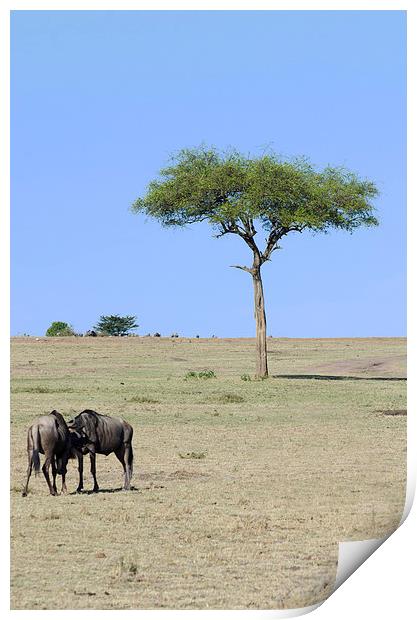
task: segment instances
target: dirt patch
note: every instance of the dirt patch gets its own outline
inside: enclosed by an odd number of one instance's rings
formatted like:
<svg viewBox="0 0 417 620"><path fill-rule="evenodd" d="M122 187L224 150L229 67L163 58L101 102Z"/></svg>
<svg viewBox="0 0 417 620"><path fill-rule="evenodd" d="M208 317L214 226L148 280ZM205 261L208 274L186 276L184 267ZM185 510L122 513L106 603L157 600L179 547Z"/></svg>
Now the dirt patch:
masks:
<svg viewBox="0 0 417 620"><path fill-rule="evenodd" d="M206 473L191 471L183 469L167 473L164 471L156 472L142 473L137 476L140 480L145 481L163 481L175 479L180 480L184 480L202 478L210 477L210 475Z"/></svg>
<svg viewBox="0 0 417 620"><path fill-rule="evenodd" d="M209 474L204 473L200 472L196 472L184 470L177 470L177 471L170 473L168 476L169 479L174 479L187 480L192 479L209 477Z"/></svg>
<svg viewBox="0 0 417 620"><path fill-rule="evenodd" d="M163 471L159 471L157 472L140 473L135 476L136 477L141 480L146 481L161 480L165 480L166 478L166 473Z"/></svg>
<svg viewBox="0 0 417 620"><path fill-rule="evenodd" d="M404 379L406 378L406 355L394 355L381 357L356 359L341 360L326 364L316 365L308 368L305 372L335 375L365 375L371 378L378 377L389 378L394 377Z"/></svg>

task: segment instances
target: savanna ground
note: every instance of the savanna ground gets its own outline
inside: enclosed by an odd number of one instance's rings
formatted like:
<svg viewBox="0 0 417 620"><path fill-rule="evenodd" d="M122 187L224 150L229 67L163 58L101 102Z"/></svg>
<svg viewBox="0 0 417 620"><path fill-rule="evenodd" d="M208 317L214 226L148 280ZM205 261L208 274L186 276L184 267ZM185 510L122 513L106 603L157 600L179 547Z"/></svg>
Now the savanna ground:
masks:
<svg viewBox="0 0 417 620"><path fill-rule="evenodd" d="M336 573L339 541L379 538L396 528L403 511L406 479L405 355L405 339L328 339L318 340L268 339L271 378L263 381L248 380L254 365L254 340L239 339L77 338L12 338L12 518L12 608L87 608L110 609L161 608L299 608L323 600L331 593ZM134 491L121 492L122 468L114 455L97 457L100 494L75 494L77 471L75 462L69 462L68 496L50 497L43 476L31 479L29 497L20 497L27 465L26 430L33 418L57 408L68 419L85 408L126 418L134 427ZM85 463L86 490L92 488L88 459ZM211 369L216 377L184 377Z"/></svg>

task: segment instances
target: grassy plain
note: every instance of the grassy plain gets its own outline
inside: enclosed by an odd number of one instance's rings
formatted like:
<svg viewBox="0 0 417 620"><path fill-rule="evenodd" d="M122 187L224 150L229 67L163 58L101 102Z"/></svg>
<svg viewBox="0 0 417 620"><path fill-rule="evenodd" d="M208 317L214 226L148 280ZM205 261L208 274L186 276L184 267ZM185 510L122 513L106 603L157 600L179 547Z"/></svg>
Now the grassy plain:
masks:
<svg viewBox="0 0 417 620"><path fill-rule="evenodd" d="M170 608L272 609L308 606L329 596L336 573L339 541L377 538L395 529L404 507L406 473L405 364L405 339L268 340L271 378L263 381L248 380L254 365L254 340L243 339L69 338L12 338L11 492L12 572L12 609L96 608L101 609ZM20 497L26 469L26 430L33 418L57 408L67 419L85 408L126 418L134 427L134 491L121 492L122 469L114 455L98 457L98 479L102 493L76 495L77 473L75 462L69 462L68 496L50 497L43 477L32 477L28 497ZM213 369L215 377L185 376ZM92 489L87 460L85 464L86 489Z"/></svg>

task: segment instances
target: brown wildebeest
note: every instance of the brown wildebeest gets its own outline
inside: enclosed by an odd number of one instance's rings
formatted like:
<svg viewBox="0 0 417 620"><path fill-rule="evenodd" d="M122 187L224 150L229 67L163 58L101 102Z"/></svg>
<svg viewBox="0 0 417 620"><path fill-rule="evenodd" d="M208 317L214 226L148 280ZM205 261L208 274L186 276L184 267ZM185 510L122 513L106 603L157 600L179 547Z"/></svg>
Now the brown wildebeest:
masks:
<svg viewBox="0 0 417 620"><path fill-rule="evenodd" d="M132 426L121 418L116 418L100 414L92 410L86 409L68 423L70 429L80 434L84 442L82 450L78 451L79 473L79 484L76 492L81 492L83 488L83 455L90 453L91 472L94 483L93 492L98 492L99 488L96 477L96 454L110 455L113 451L123 466L125 476L124 481L124 490L130 490L133 465L133 457L132 442L133 430Z"/></svg>
<svg viewBox="0 0 417 620"><path fill-rule="evenodd" d="M34 466L36 476L40 471L40 462L39 453L45 454L45 461L42 469L51 495L57 495L56 476L59 473L62 477L62 487L61 492L66 494L67 490L65 480L67 462L71 452L71 441L69 429L63 417L58 411L54 410L50 414L39 417L28 429L27 438L28 463L27 478L22 494L23 496L27 496L29 480ZM52 466L53 483L51 484L49 473L50 466Z"/></svg>

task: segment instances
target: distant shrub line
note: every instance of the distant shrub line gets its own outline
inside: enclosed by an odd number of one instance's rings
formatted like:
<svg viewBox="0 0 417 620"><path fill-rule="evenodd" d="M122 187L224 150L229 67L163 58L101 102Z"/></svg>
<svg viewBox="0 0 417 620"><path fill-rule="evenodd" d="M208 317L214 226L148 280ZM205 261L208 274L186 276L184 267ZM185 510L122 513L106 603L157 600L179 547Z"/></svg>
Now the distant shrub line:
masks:
<svg viewBox="0 0 417 620"><path fill-rule="evenodd" d="M132 333L132 330L138 327L136 320L136 316L102 315L95 326L83 333L76 332L73 327L69 323L61 321L54 321L46 331L45 335L48 337L87 337L113 336L138 336L138 334ZM172 332L169 337L172 339L176 339L180 337L177 332ZM155 332L153 335L154 339L162 337L161 332ZM194 338L199 339L201 335L197 334ZM145 337L153 337L149 332ZM29 337L25 332L24 336Z"/></svg>

